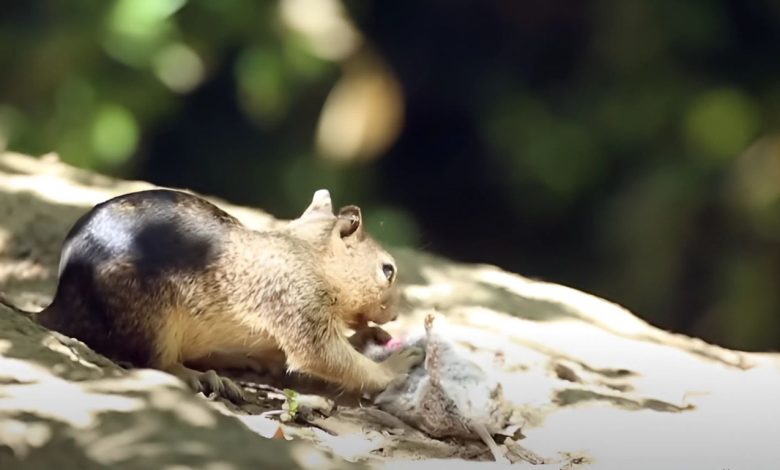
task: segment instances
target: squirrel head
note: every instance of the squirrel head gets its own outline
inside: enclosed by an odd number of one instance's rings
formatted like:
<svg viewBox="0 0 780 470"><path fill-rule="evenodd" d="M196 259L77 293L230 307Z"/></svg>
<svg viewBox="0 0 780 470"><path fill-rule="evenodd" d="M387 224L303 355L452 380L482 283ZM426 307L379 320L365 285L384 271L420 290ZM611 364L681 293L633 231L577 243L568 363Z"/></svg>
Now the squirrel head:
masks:
<svg viewBox="0 0 780 470"><path fill-rule="evenodd" d="M329 191L317 190L310 205L299 218L291 222L290 226L297 236L310 242L323 253L323 269L336 290L335 295L342 318L349 327L356 329L366 326L369 321L382 325L396 318L397 312L393 305L396 297L395 285L397 278L397 268L394 258L365 231L360 208L354 205L344 206L334 215Z"/></svg>

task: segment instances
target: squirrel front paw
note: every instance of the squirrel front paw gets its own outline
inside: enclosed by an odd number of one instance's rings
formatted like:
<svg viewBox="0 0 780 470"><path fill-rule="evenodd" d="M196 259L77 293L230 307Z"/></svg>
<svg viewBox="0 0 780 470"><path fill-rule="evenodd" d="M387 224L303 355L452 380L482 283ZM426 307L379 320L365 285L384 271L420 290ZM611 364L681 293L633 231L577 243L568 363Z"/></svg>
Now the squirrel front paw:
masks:
<svg viewBox="0 0 780 470"><path fill-rule="evenodd" d="M395 376L404 375L408 373L413 368L422 363L425 356L425 352L422 348L416 347L408 347L394 353L381 363L381 364Z"/></svg>

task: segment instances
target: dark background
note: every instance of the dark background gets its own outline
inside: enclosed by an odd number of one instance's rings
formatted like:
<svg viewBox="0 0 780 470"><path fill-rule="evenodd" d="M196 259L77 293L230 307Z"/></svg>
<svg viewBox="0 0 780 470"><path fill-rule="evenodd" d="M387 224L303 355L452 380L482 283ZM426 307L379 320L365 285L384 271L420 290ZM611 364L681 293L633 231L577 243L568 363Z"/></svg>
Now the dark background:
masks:
<svg viewBox="0 0 780 470"><path fill-rule="evenodd" d="M749 349L777 349L780 344L780 94L780 3L767 0L454 1L228 0L143 0L50 2L2 2L0 33L0 147L35 154L57 151L66 162L115 175L195 190L263 208L280 217L294 217L303 210L315 188L329 187L337 204L361 204L375 236L390 244L415 246L459 260L491 263L522 274L569 285L623 304L655 324L730 346Z"/></svg>

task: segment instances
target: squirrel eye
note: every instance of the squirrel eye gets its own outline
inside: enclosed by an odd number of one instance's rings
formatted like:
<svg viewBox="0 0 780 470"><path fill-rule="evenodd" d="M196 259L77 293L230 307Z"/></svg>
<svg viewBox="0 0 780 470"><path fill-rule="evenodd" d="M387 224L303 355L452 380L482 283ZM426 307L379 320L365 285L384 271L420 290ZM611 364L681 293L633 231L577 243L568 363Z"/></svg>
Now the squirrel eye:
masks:
<svg viewBox="0 0 780 470"><path fill-rule="evenodd" d="M382 265L382 270L384 274L388 281L392 282L394 279L396 272L395 268L392 264L386 263Z"/></svg>

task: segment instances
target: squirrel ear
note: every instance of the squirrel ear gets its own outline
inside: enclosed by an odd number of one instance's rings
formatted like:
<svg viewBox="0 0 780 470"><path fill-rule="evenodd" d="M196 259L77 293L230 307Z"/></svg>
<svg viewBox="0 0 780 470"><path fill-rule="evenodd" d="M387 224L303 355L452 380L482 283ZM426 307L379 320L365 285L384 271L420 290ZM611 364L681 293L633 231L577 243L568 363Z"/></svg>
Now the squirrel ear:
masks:
<svg viewBox="0 0 780 470"><path fill-rule="evenodd" d="M300 219L315 217L320 217L324 216L333 217L333 212L331 198L328 190L324 189L315 191L311 203L301 216Z"/></svg>
<svg viewBox="0 0 780 470"><path fill-rule="evenodd" d="M338 215L338 225L341 237L346 237L358 232L362 231L362 216L360 208L353 205L349 205L340 209Z"/></svg>

